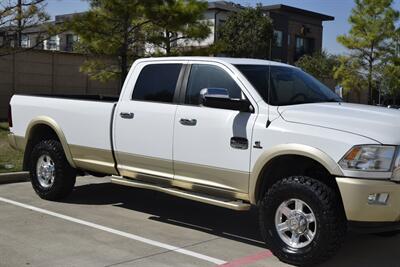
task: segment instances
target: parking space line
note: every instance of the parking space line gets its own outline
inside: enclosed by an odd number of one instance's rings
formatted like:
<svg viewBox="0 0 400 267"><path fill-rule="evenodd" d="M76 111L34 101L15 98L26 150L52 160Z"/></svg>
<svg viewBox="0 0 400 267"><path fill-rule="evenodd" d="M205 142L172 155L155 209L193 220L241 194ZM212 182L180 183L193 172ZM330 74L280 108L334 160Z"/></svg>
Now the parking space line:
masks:
<svg viewBox="0 0 400 267"><path fill-rule="evenodd" d="M272 256L273 256L272 252L268 250L265 250L259 253L241 258L219 265L219 266L228 267L238 267L250 264L258 261L264 259L268 258Z"/></svg>
<svg viewBox="0 0 400 267"><path fill-rule="evenodd" d="M224 264L227 262L222 260L188 250L146 238L118 230L97 224L54 212L43 209L22 203L8 199L0 197L0 201L6 203L44 214L62 219L68 221L83 225L100 230L127 238L161 248L171 251L179 253L213 263L219 265Z"/></svg>

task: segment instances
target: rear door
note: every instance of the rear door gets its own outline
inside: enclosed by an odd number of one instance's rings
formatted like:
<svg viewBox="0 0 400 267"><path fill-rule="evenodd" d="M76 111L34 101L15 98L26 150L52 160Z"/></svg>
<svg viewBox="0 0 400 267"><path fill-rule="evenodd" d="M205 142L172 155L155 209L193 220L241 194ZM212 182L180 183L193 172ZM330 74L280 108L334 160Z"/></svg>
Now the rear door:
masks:
<svg viewBox="0 0 400 267"><path fill-rule="evenodd" d="M183 63L162 63L158 62L154 63L143 62L137 65L129 80L137 82L127 82L127 86L134 86L133 93L129 94L125 93L117 105L114 127L114 134L116 156L119 172L124 176L138 178L141 174L145 179L148 175L166 178L173 178L172 149L174 122L175 115L177 107L176 100L176 92L179 85L178 81L183 74ZM130 88L126 88L125 92L132 91Z"/></svg>
<svg viewBox="0 0 400 267"><path fill-rule="evenodd" d="M252 139L252 131L257 113L242 112L234 110L205 107L199 104L199 93L202 88L223 88L228 90L230 98L245 98L249 99L249 95L245 95L243 86L234 74L227 67L217 63L193 63L191 66L182 90L183 97L181 98L182 104L178 106L175 119L174 146L174 157L175 183L182 182L187 184L198 185L236 192L247 193L248 189L250 158ZM256 104L252 102L256 111Z"/></svg>

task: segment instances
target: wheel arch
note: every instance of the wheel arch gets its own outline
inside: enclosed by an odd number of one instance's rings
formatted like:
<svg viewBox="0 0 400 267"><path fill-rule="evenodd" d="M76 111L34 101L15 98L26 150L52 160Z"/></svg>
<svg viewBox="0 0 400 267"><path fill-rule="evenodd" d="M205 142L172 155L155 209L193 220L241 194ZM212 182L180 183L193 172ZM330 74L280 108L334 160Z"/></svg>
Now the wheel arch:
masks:
<svg viewBox="0 0 400 267"><path fill-rule="evenodd" d="M312 163L324 170L331 176L344 176L338 164L328 155L324 152L316 148L310 146L299 144L282 144L263 152L254 165L253 169L250 176L249 187L249 199L252 204L257 204L258 200L265 190L265 186L267 181L274 178L267 177L267 173L278 164L279 166L279 160L290 163L290 161L284 161L288 159L303 160L311 164ZM337 182L333 179L334 183Z"/></svg>
<svg viewBox="0 0 400 267"><path fill-rule="evenodd" d="M39 141L45 138L56 138L61 144L63 148L67 160L71 167L76 168L76 166L73 160L72 155L70 150L65 136L61 128L55 120L47 116L40 116L31 120L26 130L25 136L25 140L26 144L25 149L23 164L23 169L28 171L29 167L29 162L30 154L32 150L34 145Z"/></svg>

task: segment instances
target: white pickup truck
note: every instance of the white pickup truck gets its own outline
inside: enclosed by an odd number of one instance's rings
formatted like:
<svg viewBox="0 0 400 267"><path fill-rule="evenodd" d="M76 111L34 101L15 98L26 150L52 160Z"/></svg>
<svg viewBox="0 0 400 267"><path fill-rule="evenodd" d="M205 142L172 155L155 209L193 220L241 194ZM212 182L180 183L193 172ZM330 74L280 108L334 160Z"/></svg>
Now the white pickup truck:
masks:
<svg viewBox="0 0 400 267"><path fill-rule="evenodd" d="M189 199L240 211L250 209L253 205L259 209L260 230L268 248L282 261L298 265L312 265L327 259L339 248L347 229L352 227L370 232L396 233L400 228L400 111L345 103L334 93L311 76L292 66L264 60L198 57L177 57L173 58L152 58L137 60L132 66L119 98L86 96L40 96L14 95L10 104L10 142L13 147L25 150L24 169L29 170L33 187L40 197L50 200L60 199L72 192L77 174L112 175L112 183L159 191Z"/></svg>

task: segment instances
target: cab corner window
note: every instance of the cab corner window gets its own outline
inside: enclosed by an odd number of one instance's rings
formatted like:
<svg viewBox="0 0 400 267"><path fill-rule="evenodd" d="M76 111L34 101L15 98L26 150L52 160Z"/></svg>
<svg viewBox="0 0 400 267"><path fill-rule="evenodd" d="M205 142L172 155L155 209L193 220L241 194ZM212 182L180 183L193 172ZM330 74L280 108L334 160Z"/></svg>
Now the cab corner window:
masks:
<svg viewBox="0 0 400 267"><path fill-rule="evenodd" d="M146 66L142 69L140 74L135 85L132 97L133 100L146 101L160 102L167 103L172 103L176 87L182 64L151 64Z"/></svg>
<svg viewBox="0 0 400 267"><path fill-rule="evenodd" d="M241 90L240 88L227 72L217 66L204 64L193 64L190 73L186 91L185 103L192 105L199 105L200 101L200 91L205 88L217 88L228 89L229 97L238 99L242 98Z"/></svg>

